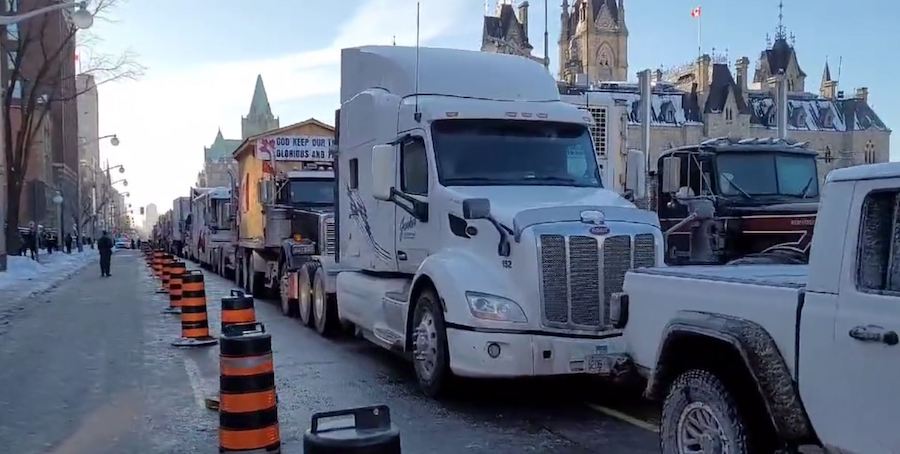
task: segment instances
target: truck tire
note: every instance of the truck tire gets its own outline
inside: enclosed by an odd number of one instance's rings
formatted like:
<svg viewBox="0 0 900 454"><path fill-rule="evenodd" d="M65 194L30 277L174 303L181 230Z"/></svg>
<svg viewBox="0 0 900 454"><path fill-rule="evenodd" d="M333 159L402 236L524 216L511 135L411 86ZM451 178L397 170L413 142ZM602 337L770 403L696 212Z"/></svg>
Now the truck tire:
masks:
<svg viewBox="0 0 900 454"><path fill-rule="evenodd" d="M312 303L313 299L312 290L313 279L318 269L318 265L314 263L307 263L302 266L297 275L297 283L299 291L298 308L298 313L301 323L306 326L313 327Z"/></svg>
<svg viewBox="0 0 900 454"><path fill-rule="evenodd" d="M748 433L748 422L739 407L735 398L716 375L704 369L692 369L681 374L673 383L663 405L660 435L661 452L665 454L679 454L693 452L716 452L724 454L746 454L751 452Z"/></svg>
<svg viewBox="0 0 900 454"><path fill-rule="evenodd" d="M438 397L448 390L452 376L449 364L449 355L446 331L444 320L437 295L432 289L425 289L417 297L412 328L413 359L415 372L419 386L425 394L431 397Z"/></svg>
<svg viewBox="0 0 900 454"><path fill-rule="evenodd" d="M290 287L289 280L293 277L292 273L286 273L283 268L279 273L279 295L281 302L281 308L282 314L290 318L293 318L297 316L297 308L298 300L290 297L289 292Z"/></svg>
<svg viewBox="0 0 900 454"><path fill-rule="evenodd" d="M318 333L324 337L330 337L335 331L335 327L337 322L336 305L335 298L327 293L324 278L322 272L316 272L312 277L312 307L314 327Z"/></svg>

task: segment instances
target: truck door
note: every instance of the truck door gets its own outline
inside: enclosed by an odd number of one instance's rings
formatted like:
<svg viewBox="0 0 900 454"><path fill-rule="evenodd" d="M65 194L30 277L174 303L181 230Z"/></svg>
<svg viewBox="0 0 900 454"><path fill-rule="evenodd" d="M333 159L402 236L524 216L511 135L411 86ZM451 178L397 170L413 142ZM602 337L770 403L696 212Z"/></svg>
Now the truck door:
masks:
<svg viewBox="0 0 900 454"><path fill-rule="evenodd" d="M900 192L898 179L876 179L856 182L847 231L835 324L831 372L821 379L828 384L824 388L832 397L829 427L817 430L825 443L848 452L900 452L900 403L898 387L900 383L900 347L897 336L900 331Z"/></svg>
<svg viewBox="0 0 900 454"><path fill-rule="evenodd" d="M425 141L422 136L414 135L404 140L400 145L400 159L398 160L400 168L400 190L403 195L397 199L398 207L395 211L396 254L398 269L401 273L414 274L429 253L429 246L434 243L436 223L429 219L427 206L429 195L429 165Z"/></svg>

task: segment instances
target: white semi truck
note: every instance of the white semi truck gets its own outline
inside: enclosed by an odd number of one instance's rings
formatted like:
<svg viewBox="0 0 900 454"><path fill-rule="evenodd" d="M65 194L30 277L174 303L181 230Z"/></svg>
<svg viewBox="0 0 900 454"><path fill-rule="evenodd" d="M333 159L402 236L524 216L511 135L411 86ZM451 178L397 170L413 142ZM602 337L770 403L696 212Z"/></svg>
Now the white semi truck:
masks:
<svg viewBox="0 0 900 454"><path fill-rule="evenodd" d="M374 343L411 357L420 386L430 396L443 391L453 375L469 377L511 377L603 373L610 369L606 353L622 350L621 332L609 324L609 297L620 290L627 269L662 264L663 237L655 214L641 210L603 186L588 128L590 117L560 99L555 81L540 64L515 56L444 49L391 47L362 47L343 50L338 136L336 254L305 263L289 280L290 297L299 301L300 317L324 334L341 322Z"/></svg>
<svg viewBox="0 0 900 454"><path fill-rule="evenodd" d="M233 227L232 200L232 193L229 187L216 187L203 190L192 200L192 220L193 228L192 249L196 251L197 260L201 266L223 276L229 276L234 270L235 239Z"/></svg>
<svg viewBox="0 0 900 454"><path fill-rule="evenodd" d="M172 221L171 252L175 254L179 257L185 257L185 248L189 242L190 234L190 227L189 218L191 214L191 197L179 197L173 200Z"/></svg>
<svg viewBox="0 0 900 454"><path fill-rule="evenodd" d="M779 449L794 453L799 445L817 444L834 453L900 453L900 398L896 389L900 374L900 163L890 163L835 170L827 176L813 238L809 265L749 265L673 267L636 270L627 274L623 293L614 295L611 306L616 326L624 326L630 361L647 381L646 395L664 401L661 419L661 445L663 453L714 452L729 454L764 453Z"/></svg>

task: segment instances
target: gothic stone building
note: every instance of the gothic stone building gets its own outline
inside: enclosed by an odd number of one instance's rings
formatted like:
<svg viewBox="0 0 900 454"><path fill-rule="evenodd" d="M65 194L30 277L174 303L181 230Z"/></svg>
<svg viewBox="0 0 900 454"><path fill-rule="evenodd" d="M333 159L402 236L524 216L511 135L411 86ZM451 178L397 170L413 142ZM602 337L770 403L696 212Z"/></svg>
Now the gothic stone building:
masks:
<svg viewBox="0 0 900 454"><path fill-rule="evenodd" d="M497 6L496 15L485 15L481 51L523 56L545 65L550 64L543 58L532 56L533 46L529 43L528 30L528 11L529 5L528 1L522 1L518 6L518 15L512 4L501 1Z"/></svg>
<svg viewBox="0 0 900 454"><path fill-rule="evenodd" d="M204 167L198 176L196 187L215 187L230 186L232 182L228 172L236 176L237 166L233 158L233 154L241 144L242 140L225 139L220 129L212 145L204 149ZM278 129L280 125L279 119L273 115L261 74L257 79L248 114L242 118L242 139L257 135L270 130Z"/></svg>
<svg viewBox="0 0 900 454"><path fill-rule="evenodd" d="M811 92L807 86L807 74L802 70L796 49L788 39L783 26L779 25L774 41L761 52L751 77L751 60L746 57L738 58L732 71L727 57L704 55L694 62L665 72L655 72L651 105L651 163L664 150L719 137L744 138L768 138L777 136L774 76L783 74L788 91L788 140L808 143L810 149L818 151L820 177L838 167L889 161L891 131L868 104L869 92L866 87L847 94L840 90L826 62L818 92ZM564 99L590 110L595 120L593 130L597 152L601 159L609 159L608 153L622 153L640 146L642 133L639 114L640 96L637 84L622 82L628 79L627 47L628 31L625 21L625 0L573 0L563 0L559 46L559 71L560 89ZM498 22L502 25L504 7L515 20L513 5L501 5ZM499 51L489 46L482 46L485 51Z"/></svg>

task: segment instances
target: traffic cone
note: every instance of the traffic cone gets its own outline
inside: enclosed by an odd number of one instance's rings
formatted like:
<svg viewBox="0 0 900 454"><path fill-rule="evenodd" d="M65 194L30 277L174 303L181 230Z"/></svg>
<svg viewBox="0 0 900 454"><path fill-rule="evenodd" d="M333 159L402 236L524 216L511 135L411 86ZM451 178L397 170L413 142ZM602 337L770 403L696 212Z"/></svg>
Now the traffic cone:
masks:
<svg viewBox="0 0 900 454"><path fill-rule="evenodd" d="M237 290L231 290L231 297L222 298L221 303L221 329L223 333L230 326L242 326L246 327L254 325L256 321L253 297L246 295L243 291Z"/></svg>
<svg viewBox="0 0 900 454"><path fill-rule="evenodd" d="M182 347L189 347L210 346L216 344L217 340L209 335L209 329L204 278L203 272L196 270L191 270L182 275L182 283L181 316L182 338L172 343L173 346Z"/></svg>
<svg viewBox="0 0 900 454"><path fill-rule="evenodd" d="M370 407L360 408L319 413L313 414L310 429L303 438L304 453L309 454L401 454L401 441L399 429L392 424L389 407L381 405ZM325 427L320 427L320 420L327 420L334 421L338 419L342 421L352 421L352 425L346 424L330 424Z"/></svg>
<svg viewBox="0 0 900 454"><path fill-rule="evenodd" d="M183 276L186 272L186 267L184 263L176 260L169 267L170 273L169 286L169 307L163 311L163 313L176 314L180 314L181 313L180 309L183 291Z"/></svg>
<svg viewBox="0 0 900 454"><path fill-rule="evenodd" d="M270 336L262 324L257 323L249 330L240 326L229 326L220 339L220 379L219 412L220 417L219 448L220 453L281 453L280 433L277 411L277 398Z"/></svg>
<svg viewBox="0 0 900 454"><path fill-rule="evenodd" d="M153 254L153 258L152 267L155 278L161 278L162 268L162 259L163 253L159 251L155 251Z"/></svg>

